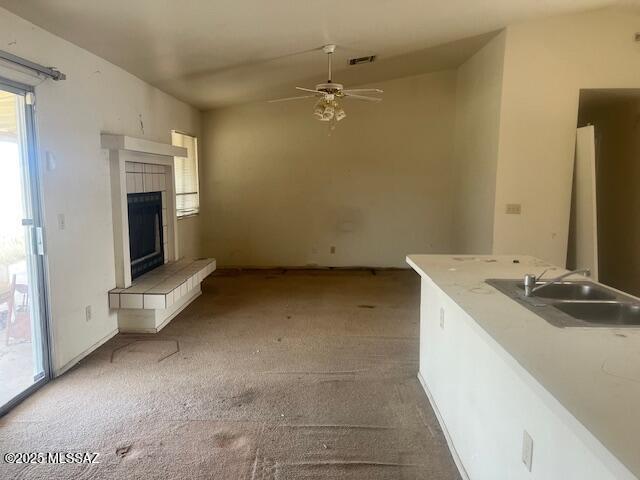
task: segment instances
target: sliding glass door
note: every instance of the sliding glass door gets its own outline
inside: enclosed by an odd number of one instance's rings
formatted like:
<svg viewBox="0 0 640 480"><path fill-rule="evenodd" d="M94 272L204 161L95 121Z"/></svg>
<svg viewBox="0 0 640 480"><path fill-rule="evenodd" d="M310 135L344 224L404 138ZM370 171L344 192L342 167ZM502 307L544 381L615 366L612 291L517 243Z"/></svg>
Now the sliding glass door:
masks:
<svg viewBox="0 0 640 480"><path fill-rule="evenodd" d="M49 376L44 279L43 244L39 203L33 120L33 95L27 88L0 80L0 415L48 380Z"/></svg>

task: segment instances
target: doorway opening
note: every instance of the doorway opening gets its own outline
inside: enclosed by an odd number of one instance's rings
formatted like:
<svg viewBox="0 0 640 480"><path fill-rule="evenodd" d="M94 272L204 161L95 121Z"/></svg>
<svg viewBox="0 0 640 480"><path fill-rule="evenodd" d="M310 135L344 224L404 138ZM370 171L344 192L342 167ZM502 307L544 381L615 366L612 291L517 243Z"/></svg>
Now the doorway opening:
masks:
<svg viewBox="0 0 640 480"><path fill-rule="evenodd" d="M593 261L596 265L598 281L635 296L640 296L640 190L638 186L640 173L640 89L595 89L581 91L578 121L578 140L574 179L568 258L568 267L573 268L582 268L579 251L586 245L591 245ZM593 166L589 172L580 169L580 165L588 165L579 157L585 158L585 154L593 158ZM591 210L591 230L580 227L581 219ZM590 235L593 241L584 238Z"/></svg>

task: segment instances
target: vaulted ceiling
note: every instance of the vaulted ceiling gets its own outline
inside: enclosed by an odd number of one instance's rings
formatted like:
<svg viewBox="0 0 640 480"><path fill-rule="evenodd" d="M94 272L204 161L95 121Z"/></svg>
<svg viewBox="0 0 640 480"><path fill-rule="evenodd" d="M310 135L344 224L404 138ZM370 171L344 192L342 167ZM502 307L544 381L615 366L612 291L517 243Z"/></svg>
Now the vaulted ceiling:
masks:
<svg viewBox="0 0 640 480"><path fill-rule="evenodd" d="M326 0L320 2L301 0L58 0L0 0L0 6L106 59L165 91L202 109L296 94L290 89L297 84L312 85L325 79L325 58L318 48L327 43L336 43L338 47L335 57L337 79L350 84L361 84L457 66L481 47L493 32L518 21L605 6L616 2L609 0ZM372 54L378 55L377 63L347 67L348 58Z"/></svg>

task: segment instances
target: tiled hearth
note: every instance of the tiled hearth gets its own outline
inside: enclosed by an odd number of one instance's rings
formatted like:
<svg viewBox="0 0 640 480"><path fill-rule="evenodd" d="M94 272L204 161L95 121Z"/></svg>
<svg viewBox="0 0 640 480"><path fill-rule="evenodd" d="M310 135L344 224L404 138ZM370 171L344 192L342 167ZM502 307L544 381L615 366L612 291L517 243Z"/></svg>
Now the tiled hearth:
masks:
<svg viewBox="0 0 640 480"><path fill-rule="evenodd" d="M134 281L132 286L125 289L115 288L109 292L110 309L165 309L180 301L200 285L204 278L214 271L216 267L215 259L202 259L200 260L181 260L163 265L141 276Z"/></svg>
<svg viewBox="0 0 640 480"><path fill-rule="evenodd" d="M118 311L118 324L120 332L139 333L156 333L201 294L201 282L216 269L216 263L214 259L188 260L184 259L162 265L146 273L135 279L130 287L112 289L109 293L109 300L110 308Z"/></svg>

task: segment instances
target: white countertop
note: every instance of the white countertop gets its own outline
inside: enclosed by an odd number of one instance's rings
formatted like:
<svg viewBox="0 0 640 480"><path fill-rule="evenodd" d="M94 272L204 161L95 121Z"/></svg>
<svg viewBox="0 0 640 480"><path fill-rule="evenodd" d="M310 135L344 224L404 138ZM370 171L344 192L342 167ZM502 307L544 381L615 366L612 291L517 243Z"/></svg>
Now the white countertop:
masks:
<svg viewBox="0 0 640 480"><path fill-rule="evenodd" d="M522 278L525 273L541 274L546 268L554 268L544 276L548 278L566 271L529 256L409 255L406 260L421 276L430 279L467 313L503 350L505 360L511 362L532 387L540 392L549 407L572 423L578 434L586 428L593 436L586 434L585 442L597 448L601 444L636 476L640 478L640 328L583 328L577 327L557 328L484 282L490 278Z"/></svg>

